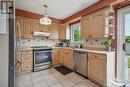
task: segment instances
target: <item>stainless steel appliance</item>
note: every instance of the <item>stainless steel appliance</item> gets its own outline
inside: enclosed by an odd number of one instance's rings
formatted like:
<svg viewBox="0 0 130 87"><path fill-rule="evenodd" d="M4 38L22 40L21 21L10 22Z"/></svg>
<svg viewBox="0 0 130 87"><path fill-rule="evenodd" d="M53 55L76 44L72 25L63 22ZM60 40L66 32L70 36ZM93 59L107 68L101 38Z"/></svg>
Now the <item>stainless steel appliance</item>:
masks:
<svg viewBox="0 0 130 87"><path fill-rule="evenodd" d="M87 53L83 51L79 50L76 50L75 48L74 53L74 61L75 71L82 75L86 77L88 77L88 72L87 74L88 69L87 68L88 64Z"/></svg>
<svg viewBox="0 0 130 87"><path fill-rule="evenodd" d="M51 61L52 55L51 57L52 53L52 48L44 46L40 46L36 47L32 47L33 49L33 71L36 71L46 69L50 67L51 67L52 63L52 59Z"/></svg>

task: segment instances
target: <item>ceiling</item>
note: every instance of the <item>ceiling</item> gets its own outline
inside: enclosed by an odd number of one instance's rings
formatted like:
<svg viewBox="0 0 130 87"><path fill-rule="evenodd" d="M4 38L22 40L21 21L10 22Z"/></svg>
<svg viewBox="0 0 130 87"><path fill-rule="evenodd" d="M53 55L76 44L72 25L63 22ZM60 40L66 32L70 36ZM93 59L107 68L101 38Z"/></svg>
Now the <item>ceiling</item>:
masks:
<svg viewBox="0 0 130 87"><path fill-rule="evenodd" d="M53 17L59 19L64 19L74 14L87 7L101 0L16 0L16 8L17 8L28 11L35 13L37 13L43 15L44 13L43 3L46 3L48 6L48 12L47 12L50 17Z"/></svg>

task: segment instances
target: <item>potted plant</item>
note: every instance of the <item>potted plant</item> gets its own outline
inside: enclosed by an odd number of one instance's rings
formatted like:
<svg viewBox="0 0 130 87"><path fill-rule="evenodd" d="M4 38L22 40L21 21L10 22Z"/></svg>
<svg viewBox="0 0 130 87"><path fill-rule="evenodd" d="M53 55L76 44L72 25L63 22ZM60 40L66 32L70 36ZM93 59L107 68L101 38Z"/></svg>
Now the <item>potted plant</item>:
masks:
<svg viewBox="0 0 130 87"><path fill-rule="evenodd" d="M105 47L106 45L106 51L111 51L111 49L112 41L108 39L109 40L105 40L104 43Z"/></svg>

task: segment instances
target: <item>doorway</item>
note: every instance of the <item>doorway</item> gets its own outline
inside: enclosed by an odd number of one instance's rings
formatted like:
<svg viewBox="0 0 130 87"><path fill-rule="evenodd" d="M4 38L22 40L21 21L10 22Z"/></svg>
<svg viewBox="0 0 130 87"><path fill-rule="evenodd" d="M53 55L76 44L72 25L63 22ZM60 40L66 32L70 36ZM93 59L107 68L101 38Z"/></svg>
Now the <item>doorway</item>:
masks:
<svg viewBox="0 0 130 87"><path fill-rule="evenodd" d="M123 8L118 11L118 22L117 37L117 79L115 80L122 82L126 82L124 83L130 82L130 6L128 7Z"/></svg>

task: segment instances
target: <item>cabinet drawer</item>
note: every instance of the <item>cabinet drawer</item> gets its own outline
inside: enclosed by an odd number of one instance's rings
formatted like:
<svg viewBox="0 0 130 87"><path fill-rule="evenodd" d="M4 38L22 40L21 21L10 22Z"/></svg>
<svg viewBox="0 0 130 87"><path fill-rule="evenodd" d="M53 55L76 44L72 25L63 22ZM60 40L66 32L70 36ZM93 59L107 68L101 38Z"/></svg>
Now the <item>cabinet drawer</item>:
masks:
<svg viewBox="0 0 130 87"><path fill-rule="evenodd" d="M24 56L23 54L22 58L22 62L28 62L33 60L32 55L26 55Z"/></svg>
<svg viewBox="0 0 130 87"><path fill-rule="evenodd" d="M92 53L88 53L88 59L93 59L91 58L96 59L97 59L105 61L107 60L107 58L105 54L100 54Z"/></svg>
<svg viewBox="0 0 130 87"><path fill-rule="evenodd" d="M26 62L22 64L22 71L27 71L32 69L32 62Z"/></svg>
<svg viewBox="0 0 130 87"><path fill-rule="evenodd" d="M22 55L32 54L32 51L28 50L26 51L22 51Z"/></svg>

